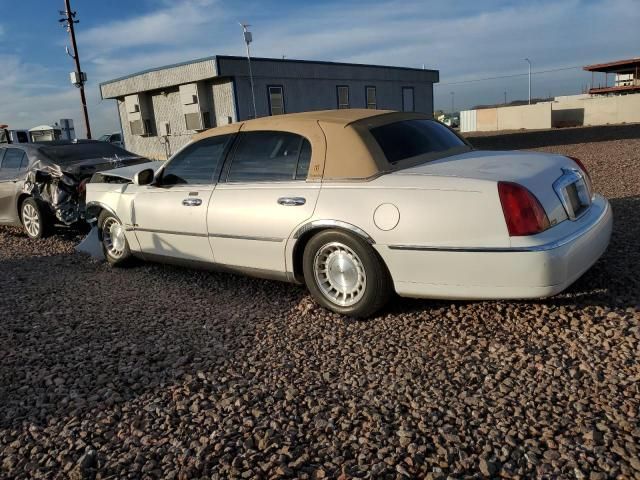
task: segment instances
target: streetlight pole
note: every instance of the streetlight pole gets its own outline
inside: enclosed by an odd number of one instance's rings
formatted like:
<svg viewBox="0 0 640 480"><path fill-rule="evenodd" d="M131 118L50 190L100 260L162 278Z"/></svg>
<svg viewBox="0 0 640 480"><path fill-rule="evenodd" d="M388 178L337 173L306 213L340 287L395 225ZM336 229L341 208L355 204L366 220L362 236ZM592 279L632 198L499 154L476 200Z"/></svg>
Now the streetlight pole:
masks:
<svg viewBox="0 0 640 480"><path fill-rule="evenodd" d="M454 100L455 94L454 92L450 92L451 96L451 114L455 113L454 112Z"/></svg>
<svg viewBox="0 0 640 480"><path fill-rule="evenodd" d="M527 58L523 59L528 63L528 103L531 104L531 61Z"/></svg>
<svg viewBox="0 0 640 480"><path fill-rule="evenodd" d="M74 77L72 72L72 83L79 88L86 130L87 140L92 138L85 93L84 90L84 85L86 81L86 74L81 69L79 55L75 36L74 25L79 22L79 20L75 20L76 12L71 11L70 0L65 0L65 11L59 13L65 17L58 20L62 23L64 23L70 35L73 51L73 55L67 48L67 52L74 60L76 69Z"/></svg>
<svg viewBox="0 0 640 480"><path fill-rule="evenodd" d="M250 44L252 41L252 33L248 30L249 24L240 23L243 29L244 39L246 46L248 65L249 74L251 87L254 118L257 118L257 113L255 96L254 85L251 63L250 50Z"/></svg>

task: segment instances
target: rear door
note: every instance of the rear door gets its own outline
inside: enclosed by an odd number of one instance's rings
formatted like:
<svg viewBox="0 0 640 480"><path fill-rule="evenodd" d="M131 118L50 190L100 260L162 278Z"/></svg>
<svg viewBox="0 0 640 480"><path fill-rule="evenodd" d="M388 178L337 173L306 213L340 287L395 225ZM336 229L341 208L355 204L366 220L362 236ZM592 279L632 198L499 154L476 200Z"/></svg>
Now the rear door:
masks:
<svg viewBox="0 0 640 480"><path fill-rule="evenodd" d="M260 271L285 273L285 247L287 239L295 228L311 216L314 211L320 188L320 183L306 182L312 152L310 141L301 135L282 131L249 131L240 133L237 143L223 171L221 180L212 196L208 214L208 226L210 239L217 263Z"/></svg>
<svg viewBox="0 0 640 480"><path fill-rule="evenodd" d="M168 257L203 262L214 262L207 230L207 208L225 156L234 136L234 134L205 138L190 145L173 157L159 175L158 184L132 187L135 192L132 218L137 239L143 254Z"/></svg>
<svg viewBox="0 0 640 480"><path fill-rule="evenodd" d="M0 149L0 222L7 223L15 223L19 221L19 218L16 205L16 200L20 186L18 179L23 173L27 165L27 156L23 150L16 148L7 147Z"/></svg>

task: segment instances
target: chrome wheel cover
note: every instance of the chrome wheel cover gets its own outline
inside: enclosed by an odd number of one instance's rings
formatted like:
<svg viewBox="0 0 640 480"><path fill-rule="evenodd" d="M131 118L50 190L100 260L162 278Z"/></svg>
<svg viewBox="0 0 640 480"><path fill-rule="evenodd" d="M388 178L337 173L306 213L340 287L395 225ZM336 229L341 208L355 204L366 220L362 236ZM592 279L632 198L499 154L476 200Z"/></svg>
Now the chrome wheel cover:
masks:
<svg viewBox="0 0 640 480"><path fill-rule="evenodd" d="M366 287L366 274L363 263L355 252L347 246L338 242L332 242L322 246L316 253L313 264L314 277L317 285L324 296L331 302L339 306L346 307L356 304L363 297Z"/></svg>
<svg viewBox="0 0 640 480"><path fill-rule="evenodd" d="M118 220L113 217L108 217L106 221L103 223L102 230L102 242L109 255L114 258L120 258L124 253L126 245L125 231L123 226L119 222Z"/></svg>
<svg viewBox="0 0 640 480"><path fill-rule="evenodd" d="M40 219L38 210L29 203L25 203L22 208L22 219L25 229L30 237L37 237L40 231Z"/></svg>

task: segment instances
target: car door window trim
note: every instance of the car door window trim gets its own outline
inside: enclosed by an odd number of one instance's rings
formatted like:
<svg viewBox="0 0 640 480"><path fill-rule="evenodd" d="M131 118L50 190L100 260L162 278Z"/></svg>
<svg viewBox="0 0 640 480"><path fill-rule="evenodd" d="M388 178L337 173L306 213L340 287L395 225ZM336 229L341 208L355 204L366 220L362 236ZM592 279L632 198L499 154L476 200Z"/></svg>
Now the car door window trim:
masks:
<svg viewBox="0 0 640 480"><path fill-rule="evenodd" d="M187 186L191 187L200 186L205 186L209 187L217 184L220 180L220 174L225 167L228 156L235 144L237 135L235 132L227 134L205 138L189 144L179 151L161 169L157 181L151 186L168 189L174 187L182 187ZM227 137L226 143L215 168L212 172L209 183L178 183L164 184L163 179L166 171L171 165L176 158L188 149L195 145L202 142L206 142L212 139L218 139L223 137Z"/></svg>
<svg viewBox="0 0 640 480"><path fill-rule="evenodd" d="M310 158L312 154L312 148L311 143L308 138L293 132L273 130L251 130L253 131L240 132L236 135L232 146L226 156L225 161L218 179L218 183L231 185L272 184L292 183L299 184L307 181L308 175L308 170L305 177L298 178L297 172L302 152L302 148L304 141L308 142L311 151ZM284 179L274 180L266 179L262 180L240 181L229 180L229 175L235 159L238 149L242 144L243 139L253 133L278 133L295 135L301 138L298 148L298 153L294 170L291 179Z"/></svg>

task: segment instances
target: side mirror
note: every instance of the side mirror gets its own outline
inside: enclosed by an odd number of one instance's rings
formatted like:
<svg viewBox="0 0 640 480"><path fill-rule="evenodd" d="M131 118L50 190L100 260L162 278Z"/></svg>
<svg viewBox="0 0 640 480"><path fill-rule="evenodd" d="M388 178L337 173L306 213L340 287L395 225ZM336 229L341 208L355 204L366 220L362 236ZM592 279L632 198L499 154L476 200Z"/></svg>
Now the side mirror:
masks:
<svg viewBox="0 0 640 480"><path fill-rule="evenodd" d="M140 171L136 173L133 179L133 183L140 186L149 185L153 182L154 178L154 170L149 168Z"/></svg>

